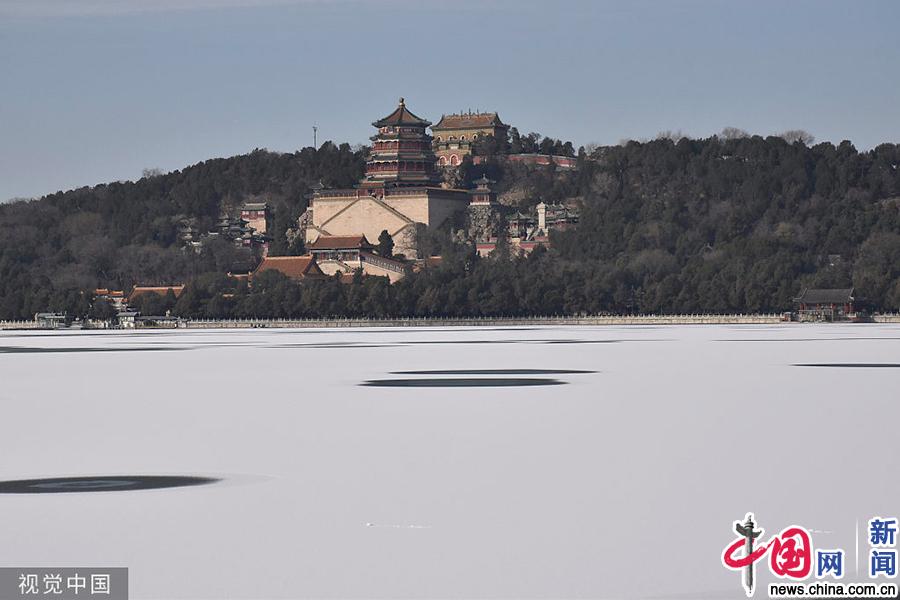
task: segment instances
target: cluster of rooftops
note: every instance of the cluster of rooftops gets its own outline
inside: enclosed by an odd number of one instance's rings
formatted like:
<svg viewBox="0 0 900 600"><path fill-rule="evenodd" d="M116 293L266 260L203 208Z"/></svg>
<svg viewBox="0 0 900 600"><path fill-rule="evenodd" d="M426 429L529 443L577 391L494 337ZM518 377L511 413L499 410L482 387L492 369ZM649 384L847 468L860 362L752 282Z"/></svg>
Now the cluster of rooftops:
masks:
<svg viewBox="0 0 900 600"><path fill-rule="evenodd" d="M276 271L295 281L311 279L323 279L333 276L323 272L319 265L319 260L331 260L338 256L343 260L352 261L368 260L376 262L383 268L401 273L408 268L416 270L437 264L439 257L407 263L374 254L375 246L363 235L356 236L322 236L308 247L308 254L301 256L264 256L254 270L248 273L228 273L229 277L250 282L256 276L269 271ZM110 302L116 310L122 313L131 313L142 297L152 293L164 298L171 293L176 299L180 297L186 288L184 283L169 285L136 285L128 292L103 288L94 289L94 300L104 300ZM353 279L353 272L342 274L341 281L348 283Z"/></svg>
<svg viewBox="0 0 900 600"><path fill-rule="evenodd" d="M372 123L374 127L380 128L391 126L405 125L423 127L430 127L434 131L457 129L468 129L484 127L492 127L509 128L501 120L497 112L474 112L470 111L451 114L444 114L438 122L432 126L431 122L415 115L406 107L405 99L401 97L397 108L387 116Z"/></svg>

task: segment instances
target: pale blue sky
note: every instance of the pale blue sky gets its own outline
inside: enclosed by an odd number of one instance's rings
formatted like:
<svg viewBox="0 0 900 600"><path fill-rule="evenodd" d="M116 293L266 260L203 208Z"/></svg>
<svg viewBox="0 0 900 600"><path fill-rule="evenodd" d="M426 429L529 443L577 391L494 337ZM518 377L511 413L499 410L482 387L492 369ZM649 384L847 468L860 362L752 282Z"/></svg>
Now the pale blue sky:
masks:
<svg viewBox="0 0 900 600"><path fill-rule="evenodd" d="M892 1L686 1L584 2L353 0L0 0L0 199L41 194L107 181L139 178L143 168L175 169L212 157L244 153L258 147L287 152L311 144L311 125L319 124L319 139L364 143L372 133L370 122L391 112L401 94L415 113L436 122L442 113L466 109L494 110L522 132L535 131L581 143L615 144L622 138L651 138L664 129L705 137L731 125L764 135L798 127L812 132L819 141L851 139L861 150L900 137L900 2Z"/></svg>

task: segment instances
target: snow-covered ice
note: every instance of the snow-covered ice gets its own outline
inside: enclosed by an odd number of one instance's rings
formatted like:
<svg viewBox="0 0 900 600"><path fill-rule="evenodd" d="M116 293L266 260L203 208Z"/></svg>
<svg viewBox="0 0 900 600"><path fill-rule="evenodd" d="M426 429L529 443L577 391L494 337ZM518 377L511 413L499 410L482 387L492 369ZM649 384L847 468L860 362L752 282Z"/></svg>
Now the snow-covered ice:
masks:
<svg viewBox="0 0 900 600"><path fill-rule="evenodd" d="M785 325L779 326L544 327L530 328L72 332L0 332L0 480L82 476L183 475L221 478L220 482L192 487L99 493L0 494L0 566L128 566L132 598L454 597L741 598L740 575L720 566L721 550L733 539L732 522L750 511L769 533L797 523L814 530L814 545L848 550L848 581L865 580L865 555L855 576L855 529L873 515L899 514L900 325ZM429 386L361 385L391 379L470 379L493 378L498 385ZM406 374L402 371L477 371L488 369L511 373ZM772 577L763 566L757 572L761 594ZM515 373L520 369L587 371L583 373ZM527 387L504 385L506 379L537 380Z"/></svg>

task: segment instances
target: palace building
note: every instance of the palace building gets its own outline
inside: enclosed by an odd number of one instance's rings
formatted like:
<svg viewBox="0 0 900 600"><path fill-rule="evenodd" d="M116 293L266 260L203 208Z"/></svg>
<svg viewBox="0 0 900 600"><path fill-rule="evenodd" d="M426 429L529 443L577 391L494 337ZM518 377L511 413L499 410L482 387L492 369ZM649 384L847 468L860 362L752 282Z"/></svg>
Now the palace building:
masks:
<svg viewBox="0 0 900 600"><path fill-rule="evenodd" d="M185 284L177 284L179 285L156 286L146 286L134 285L124 304L131 306L142 296L149 294L156 294L162 297L166 297L170 291L176 299L180 297L185 288Z"/></svg>
<svg viewBox="0 0 900 600"><path fill-rule="evenodd" d="M794 301L798 308L797 312L800 321L833 321L848 320L856 315L854 288L826 289L812 289L806 288Z"/></svg>
<svg viewBox="0 0 900 600"><path fill-rule="evenodd" d="M353 189L317 189L310 200L309 207L299 221L307 247L312 247L320 237L364 237L376 241L383 230L387 230L394 240L394 253L409 259L420 258L418 238L425 230L436 228L465 210L470 200L468 191L441 187L441 178L436 166L437 160L432 147L432 139L426 130L432 123L413 114L401 98L398 106L391 114L373 123L377 130L363 180Z"/></svg>
<svg viewBox="0 0 900 600"><path fill-rule="evenodd" d="M254 231L258 235L266 235L268 228L268 223L270 216L268 203L245 203L241 208L240 216Z"/></svg>
<svg viewBox="0 0 900 600"><path fill-rule="evenodd" d="M474 113L470 112L466 113L443 115L439 122L430 128L434 136L433 146L440 166L456 166L460 164L464 156L471 154L474 143L481 137L491 135L498 139L506 139L509 126L503 123L496 112L488 113Z"/></svg>
<svg viewBox="0 0 900 600"><path fill-rule="evenodd" d="M325 275L318 265L314 256L280 256L276 257L266 256L249 276L235 276L236 280L244 278L252 280L253 277L267 271L278 271L290 279L297 281L308 279L324 278Z"/></svg>
<svg viewBox="0 0 900 600"><path fill-rule="evenodd" d="M391 283L401 279L405 274L405 264L392 258L378 255L373 252L375 248L363 234L355 236L321 236L309 246L308 250L323 272L328 275L333 275L337 273L349 273L361 270L366 274L387 277Z"/></svg>

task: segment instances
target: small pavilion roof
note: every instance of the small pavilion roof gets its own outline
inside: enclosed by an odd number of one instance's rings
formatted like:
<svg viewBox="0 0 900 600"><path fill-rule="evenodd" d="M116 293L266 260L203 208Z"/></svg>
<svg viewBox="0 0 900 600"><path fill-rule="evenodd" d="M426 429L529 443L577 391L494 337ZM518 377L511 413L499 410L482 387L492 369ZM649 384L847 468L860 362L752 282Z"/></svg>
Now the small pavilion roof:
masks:
<svg viewBox="0 0 900 600"><path fill-rule="evenodd" d="M808 304L845 304L854 301L854 288L818 289L814 289L806 288L795 301L799 303Z"/></svg>
<svg viewBox="0 0 900 600"><path fill-rule="evenodd" d="M308 246L308 249L312 251L319 250L365 249L374 247L363 234L358 236L321 236Z"/></svg>
<svg viewBox="0 0 900 600"><path fill-rule="evenodd" d="M389 115L373 123L375 127L382 127L390 125L414 125L427 127L432 123L413 114L406 108L404 98L401 97L397 108Z"/></svg>

